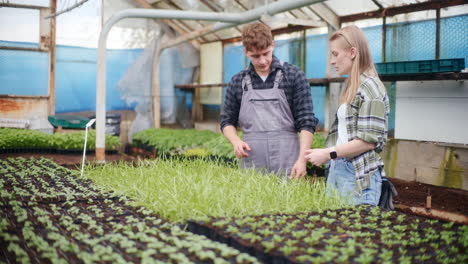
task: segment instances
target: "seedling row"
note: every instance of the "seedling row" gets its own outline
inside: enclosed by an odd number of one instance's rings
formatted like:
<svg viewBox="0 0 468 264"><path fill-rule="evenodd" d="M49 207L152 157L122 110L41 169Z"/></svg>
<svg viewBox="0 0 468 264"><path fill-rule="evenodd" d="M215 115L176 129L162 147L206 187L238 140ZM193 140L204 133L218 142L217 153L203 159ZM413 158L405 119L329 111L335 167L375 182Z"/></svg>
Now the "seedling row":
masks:
<svg viewBox="0 0 468 264"><path fill-rule="evenodd" d="M82 152L84 147L85 131L66 133L47 134L40 131L20 129L10 128L0 128L0 153L27 152L64 153L78 153ZM121 144L119 138L115 136L106 135L106 152L117 152ZM94 130L90 130L88 136L87 149L88 151L95 150L95 142L96 134Z"/></svg>
<svg viewBox="0 0 468 264"><path fill-rule="evenodd" d="M212 241L206 238L183 230L179 227L159 217L142 207L137 207L123 196L105 192L95 188L89 180L79 179L77 173L60 167L48 160L20 159L0 160L1 179L0 186L2 192L0 220L0 261L27 263L94 263L98 262L117 263L257 263L256 259L224 244ZM61 189L61 194L54 198L50 194ZM28 191L21 187L29 185L36 188Z"/></svg>
<svg viewBox="0 0 468 264"><path fill-rule="evenodd" d="M468 226L442 222L437 220L430 220L394 211L382 210L378 207L362 205L361 206L296 214L283 214L221 218L212 218L206 221L189 221L189 230L227 244L255 256L260 260L266 263L468 263Z"/></svg>
<svg viewBox="0 0 468 264"><path fill-rule="evenodd" d="M468 259L468 226L417 217L369 206L352 207L339 202L336 198L325 195L323 183L285 180L273 175L258 174L254 170L243 171L200 160L180 161L161 160L157 161L146 161L136 165L110 164L103 166L88 166L85 173L96 182L79 177L79 173L64 168L47 159L10 158L0 161L0 262L45 263L260 263L466 263Z"/></svg>

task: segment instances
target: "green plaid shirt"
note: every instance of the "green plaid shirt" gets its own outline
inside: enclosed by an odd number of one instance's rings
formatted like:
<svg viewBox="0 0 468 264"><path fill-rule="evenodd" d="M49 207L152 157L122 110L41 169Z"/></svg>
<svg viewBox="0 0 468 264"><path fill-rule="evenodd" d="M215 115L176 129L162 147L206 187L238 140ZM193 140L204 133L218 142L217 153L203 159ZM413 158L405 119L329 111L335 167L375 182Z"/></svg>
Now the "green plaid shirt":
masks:
<svg viewBox="0 0 468 264"><path fill-rule="evenodd" d="M378 154L382 151L387 141L388 127L389 101L385 87L378 77L374 77L363 74L361 77L361 84L354 99L351 104L346 104L346 125L348 141L358 138L370 143L376 143L375 149L369 151L361 154L350 159L354 165L356 176L356 190L359 194L365 189L369 188L371 175L377 170L381 169L382 177L386 177L383 169L384 165L383 161ZM335 115L335 120L330 130L327 140L327 147L335 146L338 138L338 121Z"/></svg>

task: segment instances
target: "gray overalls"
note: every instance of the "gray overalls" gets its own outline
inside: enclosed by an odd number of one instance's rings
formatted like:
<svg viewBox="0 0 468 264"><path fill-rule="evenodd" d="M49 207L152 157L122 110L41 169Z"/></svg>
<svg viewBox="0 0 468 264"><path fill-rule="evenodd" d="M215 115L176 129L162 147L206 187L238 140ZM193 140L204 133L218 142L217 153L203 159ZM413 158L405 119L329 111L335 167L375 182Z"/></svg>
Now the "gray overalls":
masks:
<svg viewBox="0 0 468 264"><path fill-rule="evenodd" d="M282 70L278 70L275 77L273 89L253 89L250 75L247 74L243 79L242 84L243 92L239 116L239 123L243 133L243 140L250 146L251 150L248 157L241 159L241 168L255 168L260 170L265 169L269 172L274 172L280 175L289 176L299 153L299 139L294 124L294 119L284 92L279 86L283 76Z"/></svg>

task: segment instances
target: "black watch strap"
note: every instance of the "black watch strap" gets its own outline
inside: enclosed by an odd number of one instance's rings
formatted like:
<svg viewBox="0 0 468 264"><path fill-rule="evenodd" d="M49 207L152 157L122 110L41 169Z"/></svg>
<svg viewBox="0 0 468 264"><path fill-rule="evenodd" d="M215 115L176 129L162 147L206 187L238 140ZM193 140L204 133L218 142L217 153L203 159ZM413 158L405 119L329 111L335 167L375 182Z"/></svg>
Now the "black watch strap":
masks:
<svg viewBox="0 0 468 264"><path fill-rule="evenodd" d="M337 158L337 153L335 149L333 148L331 152L330 150L330 158L333 160Z"/></svg>

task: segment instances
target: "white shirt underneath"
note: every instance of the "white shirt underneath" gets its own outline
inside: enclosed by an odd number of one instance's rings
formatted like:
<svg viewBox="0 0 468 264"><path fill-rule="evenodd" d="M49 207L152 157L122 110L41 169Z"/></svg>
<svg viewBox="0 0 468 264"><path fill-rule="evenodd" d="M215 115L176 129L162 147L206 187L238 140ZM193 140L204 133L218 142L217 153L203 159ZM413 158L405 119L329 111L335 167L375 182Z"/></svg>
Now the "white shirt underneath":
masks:
<svg viewBox="0 0 468 264"><path fill-rule="evenodd" d="M259 75L261 79L265 82L268 76L268 75L265 76Z"/></svg>
<svg viewBox="0 0 468 264"><path fill-rule="evenodd" d="M336 145L340 145L348 142L348 138L346 126L346 104L341 104L338 109L337 111L338 125L338 138L336 144Z"/></svg>

